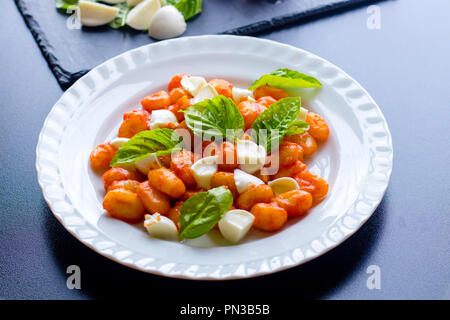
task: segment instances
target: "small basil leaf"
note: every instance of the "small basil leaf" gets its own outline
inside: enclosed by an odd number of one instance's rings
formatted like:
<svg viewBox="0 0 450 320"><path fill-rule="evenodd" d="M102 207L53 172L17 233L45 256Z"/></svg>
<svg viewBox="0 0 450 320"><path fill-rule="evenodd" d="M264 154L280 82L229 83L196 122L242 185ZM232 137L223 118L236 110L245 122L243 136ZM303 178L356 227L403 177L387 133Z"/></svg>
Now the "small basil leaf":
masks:
<svg viewBox="0 0 450 320"><path fill-rule="evenodd" d="M128 2L123 2L115 5L113 6L119 8L119 11L116 16L109 24L110 27L116 29L123 27L126 23L126 19L128 14L130 10L130 8L127 3Z"/></svg>
<svg viewBox="0 0 450 320"><path fill-rule="evenodd" d="M78 0L56 0L55 3L56 8L62 11L67 14L73 13L77 8Z"/></svg>
<svg viewBox="0 0 450 320"><path fill-rule="evenodd" d="M211 99L207 99L187 108L183 110L187 126L198 136L206 137L209 140L213 140L222 139L226 137L231 140L235 139L243 133L244 125L244 120L233 100L222 95L220 95Z"/></svg>
<svg viewBox="0 0 450 320"><path fill-rule="evenodd" d="M196 238L206 233L213 228L223 215L226 212L231 208L233 201L232 193L226 187L218 187L205 192L200 192L186 201L184 203L180 211L179 223L181 227L180 232L180 239L185 238L189 239Z"/></svg>
<svg viewBox="0 0 450 320"><path fill-rule="evenodd" d="M295 135L296 134L300 134L308 130L309 130L309 124L306 122L301 120L297 120L290 124L290 125L288 129L285 134L285 136Z"/></svg>
<svg viewBox="0 0 450 320"><path fill-rule="evenodd" d="M253 140L266 148L267 152L274 150L279 144L290 128L293 128L291 132L294 130L294 126L303 127L296 119L299 113L301 105L301 97L288 97L275 102L259 116L255 121L252 127L251 135Z"/></svg>
<svg viewBox="0 0 450 320"><path fill-rule="evenodd" d="M322 85L317 79L311 76L289 69L286 68L282 69L278 69L274 71L269 74L264 75L254 82L249 88L249 90L253 90L263 85L267 85L278 88L306 88L321 87Z"/></svg>
<svg viewBox="0 0 450 320"><path fill-rule="evenodd" d="M221 211L224 212L228 211L233 203L233 198L231 193L229 189L222 187L219 187L211 189L208 192L213 195L218 203L219 206ZM231 194L231 199L230 197Z"/></svg>
<svg viewBox="0 0 450 320"><path fill-rule="evenodd" d="M183 14L185 20L187 20L198 14L202 12L202 0L167 0L167 4L172 5L177 9Z"/></svg>
<svg viewBox="0 0 450 320"><path fill-rule="evenodd" d="M66 14L72 14L77 10L78 4L78 0L55 0L55 7L62 12ZM94 2L98 2L95 0L86 0L84 1Z"/></svg>
<svg viewBox="0 0 450 320"><path fill-rule="evenodd" d="M127 166L135 162L145 158L154 153L157 156L169 154L176 149L179 148L182 141L182 138L173 130L165 128L159 128L154 130L142 131L134 136L122 147L116 153L110 164L113 167Z"/></svg>

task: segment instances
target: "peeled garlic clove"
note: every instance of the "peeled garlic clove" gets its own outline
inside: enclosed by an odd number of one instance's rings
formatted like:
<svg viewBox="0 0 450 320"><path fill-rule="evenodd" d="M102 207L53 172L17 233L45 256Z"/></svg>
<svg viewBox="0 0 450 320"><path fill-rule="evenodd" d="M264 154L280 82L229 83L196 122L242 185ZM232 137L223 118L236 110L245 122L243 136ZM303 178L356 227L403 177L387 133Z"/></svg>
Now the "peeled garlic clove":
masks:
<svg viewBox="0 0 450 320"><path fill-rule="evenodd" d="M103 0L101 1L109 4L116 4L128 1L126 0Z"/></svg>
<svg viewBox="0 0 450 320"><path fill-rule="evenodd" d="M137 5L138 4L144 0L127 0L127 3L129 7L133 7Z"/></svg>
<svg viewBox="0 0 450 320"><path fill-rule="evenodd" d="M112 21L120 10L118 8L98 3L86 1L79 1L77 11L77 15L78 19L82 25L87 26L100 26L108 23Z"/></svg>
<svg viewBox="0 0 450 320"><path fill-rule="evenodd" d="M151 22L149 30L149 35L153 38L160 40L165 39L176 37L184 33L186 29L186 23L183 16L175 7L171 6L164 6L155 13Z"/></svg>
<svg viewBox="0 0 450 320"><path fill-rule="evenodd" d="M268 185L272 188L272 190L276 197L280 194L291 191L292 190L296 190L300 189L300 188L296 180L292 178L288 177L282 177L269 182L268 181Z"/></svg>
<svg viewBox="0 0 450 320"><path fill-rule="evenodd" d="M147 30L149 27L153 17L157 11L161 8L160 1L158 0L144 0L135 6L128 14L126 21L127 25L137 30Z"/></svg>
<svg viewBox="0 0 450 320"><path fill-rule="evenodd" d="M249 212L245 210L235 209L236 210L231 210L225 213L223 217L218 222L219 229L224 238L234 243L239 242L247 233L250 229L252 225L254 220L254 216Z"/></svg>
<svg viewBox="0 0 450 320"><path fill-rule="evenodd" d="M127 3L129 7L133 7L137 5L138 4L144 0L121 0L122 2L127 1ZM166 0L160 0L160 2L161 6L167 5L166 4Z"/></svg>

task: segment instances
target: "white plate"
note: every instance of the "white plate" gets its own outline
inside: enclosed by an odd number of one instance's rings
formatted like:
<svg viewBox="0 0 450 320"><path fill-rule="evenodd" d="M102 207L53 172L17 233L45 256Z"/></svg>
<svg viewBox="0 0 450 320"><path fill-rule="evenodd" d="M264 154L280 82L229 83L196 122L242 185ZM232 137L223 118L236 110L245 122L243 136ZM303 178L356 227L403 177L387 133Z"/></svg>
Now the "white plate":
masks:
<svg viewBox="0 0 450 320"><path fill-rule="evenodd" d="M132 50L109 60L90 71L65 92L49 113L40 135L37 147L36 169L44 197L54 214L69 232L89 247L112 260L142 271L170 277L198 279L230 279L257 276L278 271L301 264L322 254L341 243L358 229L371 215L383 197L391 174L393 152L391 138L387 124L379 108L366 91L354 80L340 69L324 59L300 49L271 41L248 37L224 36L186 37L152 44ZM223 245L214 234L183 244L150 238L141 226L128 224L108 217L101 206L104 195L101 177L92 172L89 165L89 153L96 145L109 140L116 135L123 113L136 107L144 95L165 88L171 77L180 72L209 78L216 77L228 79L235 85L245 87L261 75L282 67L292 68L319 78L324 86L312 100L304 99L311 109L324 116L331 129L330 138L308 162L309 169L329 181L330 191L325 200L315 207L301 221L291 221L280 233L268 234L254 231L243 243L232 246Z"/></svg>

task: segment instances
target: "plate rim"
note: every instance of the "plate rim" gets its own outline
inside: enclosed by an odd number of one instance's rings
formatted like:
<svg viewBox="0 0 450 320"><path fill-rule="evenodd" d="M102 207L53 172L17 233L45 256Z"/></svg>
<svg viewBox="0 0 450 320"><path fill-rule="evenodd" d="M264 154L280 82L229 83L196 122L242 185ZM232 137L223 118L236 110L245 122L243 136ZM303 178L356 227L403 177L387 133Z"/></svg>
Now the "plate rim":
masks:
<svg viewBox="0 0 450 320"><path fill-rule="evenodd" d="M109 59L93 68L79 79L63 93L50 110L40 131L36 148L36 155L35 166L38 183L44 198L52 213L69 233L82 243L102 256L133 269L148 273L172 278L196 280L231 280L257 277L281 271L298 266L314 259L328 252L344 242L360 229L376 210L384 197L388 187L393 167L393 157L394 153L391 134L386 120L378 105L363 86L339 67L327 60L306 50L290 45L271 40L247 36L223 35L203 35L172 39L145 45L129 50ZM326 244L324 248L319 249L308 256L303 255L298 261L289 263L281 261L278 266L262 268L250 274L234 273L221 276L213 276L211 272L207 274L190 271L188 266L184 272L172 273L157 267L139 266L137 261L130 260L126 257L119 257L110 251L100 249L94 245L94 241L80 237L63 219L64 212L56 207L54 202L45 192L48 183L44 182L40 168L40 160L41 150L45 144L44 139L49 120L63 100L68 94L96 73L101 68L108 65L121 58L151 47L166 46L173 42L200 41L204 39L220 39L237 39L265 43L271 46L278 46L316 59L337 70L338 74L349 80L351 85L355 85L368 99L369 103L374 106L383 125L387 140L386 144L389 148L389 155L382 157L388 160L388 165L384 167L385 178L381 187L378 187L379 191L375 201L371 201L370 208L366 209L364 215L358 215L359 221L353 227L347 227L348 231L336 241ZM280 258L285 254L296 249L290 248L273 256L244 262L240 264L255 263L268 263L259 260L268 260L276 257ZM95 229L81 214L77 213L89 227ZM349 209L342 215L341 219L348 215ZM176 264L178 262L165 260L166 263ZM328 229L332 228L337 224L336 220ZM123 247L113 239L109 239L117 245ZM59 170L56 159L54 165ZM62 183L60 175L57 182ZM65 191L63 197L67 197ZM61 201L69 205L66 201Z"/></svg>

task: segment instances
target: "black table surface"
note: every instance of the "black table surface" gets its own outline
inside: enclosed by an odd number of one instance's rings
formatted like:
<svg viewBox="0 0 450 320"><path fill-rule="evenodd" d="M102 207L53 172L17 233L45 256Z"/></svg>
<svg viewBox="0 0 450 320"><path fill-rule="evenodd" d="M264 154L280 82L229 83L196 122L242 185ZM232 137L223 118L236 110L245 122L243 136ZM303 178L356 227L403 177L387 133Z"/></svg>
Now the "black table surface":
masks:
<svg viewBox="0 0 450 320"><path fill-rule="evenodd" d="M5 1L0 26L0 71L1 123L0 157L0 297L8 299L85 299L128 296L149 297L156 292L161 295L188 293L212 296L239 292L240 296L264 295L268 298L295 294L298 298L319 299L450 299L450 248L449 244L450 214L449 180L450 136L448 132L450 91L450 32L450 1L391 0L379 3L381 27L378 31L367 28L366 22L370 15L364 7L309 23L293 26L259 36L304 48L329 60L342 68L361 83L377 101L387 119L393 137L394 153L394 168L389 187L383 201L368 222L354 235L337 248L315 260L280 273L253 279L223 282L202 282L170 279L142 273L117 264L88 249L69 234L55 219L44 201L37 183L34 166L36 141L45 117L62 92L12 1ZM70 264L81 267L82 289L68 290L66 269ZM381 269L381 289L367 289L368 269L373 264Z"/></svg>
<svg viewBox="0 0 450 320"><path fill-rule="evenodd" d="M92 28L77 28L74 22L76 14L72 12L68 15L63 14L55 9L55 0L38 1L34 0L14 0L21 10L29 28L34 34L53 72L63 89L67 89L70 85L90 69L106 60L123 52L155 41L145 32L136 31L126 26L118 30L112 30L108 26ZM375 0L227 0L205 0L203 4L203 12L188 21L188 27L183 36L223 33L250 35L256 32L271 30L279 26L283 26L293 21L301 21L339 10L343 10L376 1Z"/></svg>

